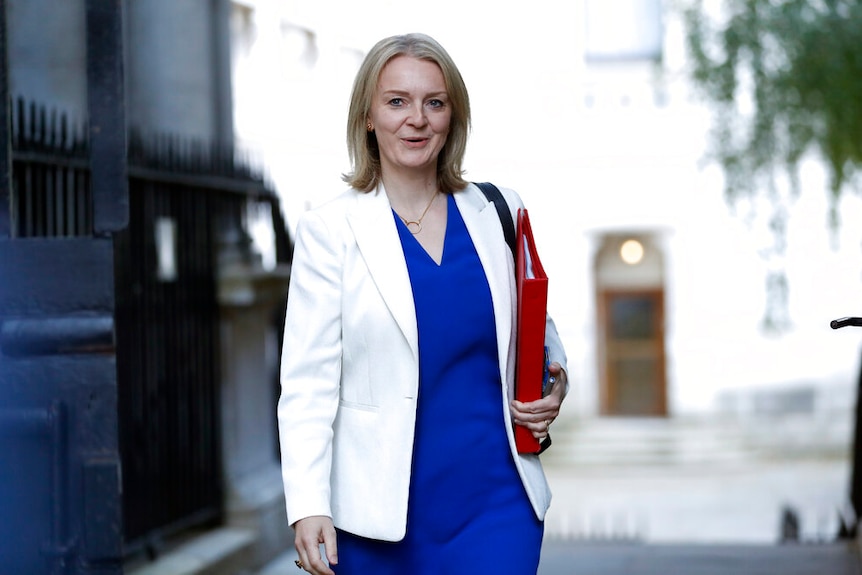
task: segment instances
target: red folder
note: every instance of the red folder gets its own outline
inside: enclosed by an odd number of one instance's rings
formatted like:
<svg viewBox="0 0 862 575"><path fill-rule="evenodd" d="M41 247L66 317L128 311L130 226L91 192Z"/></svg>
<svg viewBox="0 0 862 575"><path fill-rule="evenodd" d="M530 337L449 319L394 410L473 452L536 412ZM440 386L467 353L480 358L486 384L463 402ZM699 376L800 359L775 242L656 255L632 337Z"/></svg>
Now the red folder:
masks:
<svg viewBox="0 0 862 575"><path fill-rule="evenodd" d="M530 402L543 398L543 377L545 365L545 350L544 346L548 288L548 279L541 264L533 237L527 210L519 208L517 220L517 252L516 263L517 299L516 364L515 397L520 402ZM516 446L519 453L538 453L541 449L540 441L534 437L528 429L520 425L515 425L514 429Z"/></svg>

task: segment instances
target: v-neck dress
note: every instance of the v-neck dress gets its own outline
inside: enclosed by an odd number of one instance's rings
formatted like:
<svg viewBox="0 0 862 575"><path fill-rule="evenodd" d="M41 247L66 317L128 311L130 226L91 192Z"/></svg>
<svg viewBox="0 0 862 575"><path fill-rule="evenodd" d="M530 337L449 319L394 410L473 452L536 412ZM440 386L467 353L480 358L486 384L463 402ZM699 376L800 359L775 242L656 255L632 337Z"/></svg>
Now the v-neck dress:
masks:
<svg viewBox="0 0 862 575"><path fill-rule="evenodd" d="M335 570L340 575L393 575L502 574L536 574L544 529L530 504L512 458L506 434L493 305L486 275L470 236L452 195L448 195L448 212L442 260L438 266L394 213L411 281L419 334L419 390L406 536L397 544L366 539L339 530L338 537L339 564Z"/></svg>

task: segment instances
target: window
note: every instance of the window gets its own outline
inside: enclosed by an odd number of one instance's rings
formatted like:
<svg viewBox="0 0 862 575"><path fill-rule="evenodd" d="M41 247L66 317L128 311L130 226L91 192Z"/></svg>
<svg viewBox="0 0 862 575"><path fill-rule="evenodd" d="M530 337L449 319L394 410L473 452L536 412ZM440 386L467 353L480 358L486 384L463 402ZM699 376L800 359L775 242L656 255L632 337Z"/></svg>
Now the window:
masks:
<svg viewBox="0 0 862 575"><path fill-rule="evenodd" d="M663 36L661 0L586 0L585 17L585 39L586 45L585 56L588 61L611 61L660 60L662 56L662 44Z"/></svg>

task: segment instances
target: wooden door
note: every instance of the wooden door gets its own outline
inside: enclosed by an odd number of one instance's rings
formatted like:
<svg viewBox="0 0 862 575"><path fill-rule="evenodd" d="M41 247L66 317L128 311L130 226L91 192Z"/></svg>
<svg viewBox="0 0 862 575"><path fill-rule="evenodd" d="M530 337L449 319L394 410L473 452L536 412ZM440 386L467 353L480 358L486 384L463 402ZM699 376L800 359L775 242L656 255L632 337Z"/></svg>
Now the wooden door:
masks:
<svg viewBox="0 0 862 575"><path fill-rule="evenodd" d="M602 378L601 411L605 415L642 416L667 416L664 334L664 293L662 289L636 290L604 290L599 299L599 320L602 337L600 348L600 367Z"/></svg>

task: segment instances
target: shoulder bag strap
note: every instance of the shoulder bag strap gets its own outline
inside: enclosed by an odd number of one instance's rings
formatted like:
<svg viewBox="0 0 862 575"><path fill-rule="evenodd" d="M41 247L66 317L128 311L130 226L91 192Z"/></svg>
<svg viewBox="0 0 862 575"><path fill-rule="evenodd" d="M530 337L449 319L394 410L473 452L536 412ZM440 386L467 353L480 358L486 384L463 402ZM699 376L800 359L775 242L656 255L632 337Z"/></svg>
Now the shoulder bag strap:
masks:
<svg viewBox="0 0 862 575"><path fill-rule="evenodd" d="M516 259L516 233L510 210L506 201L502 194L496 186L488 182L475 184L484 194L489 201L493 202L498 214L504 233L505 239L512 253L513 259Z"/></svg>

